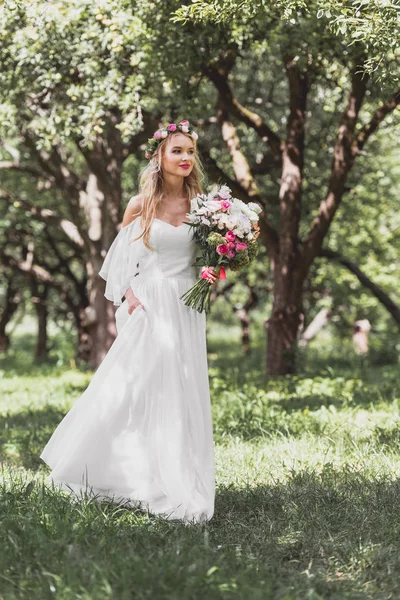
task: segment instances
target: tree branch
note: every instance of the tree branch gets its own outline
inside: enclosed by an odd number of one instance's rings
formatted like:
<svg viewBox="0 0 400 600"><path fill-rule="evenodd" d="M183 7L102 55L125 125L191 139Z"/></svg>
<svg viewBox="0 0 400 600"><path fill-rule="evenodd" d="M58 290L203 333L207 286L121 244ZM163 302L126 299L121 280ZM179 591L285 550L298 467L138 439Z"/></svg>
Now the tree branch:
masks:
<svg viewBox="0 0 400 600"><path fill-rule="evenodd" d="M339 252L332 251L332 250L322 248L318 256L338 262L344 266L357 277L361 284L372 292L372 293L378 300L388 311L391 315L400 329L400 306L396 305L394 301L390 298L388 294L382 290L383 289L373 282L369 278L358 266L355 262L342 256Z"/></svg>
<svg viewBox="0 0 400 600"><path fill-rule="evenodd" d="M369 122L363 126L363 127L356 137L353 143L353 153L355 156L360 153L369 138L377 129L388 114L394 111L396 107L400 104L400 89L396 93L377 109Z"/></svg>
<svg viewBox="0 0 400 600"><path fill-rule="evenodd" d="M258 114L244 107L237 99L234 95L228 83L228 78L229 70L216 61L203 67L203 72L215 86L219 94L222 103L227 111L249 126L254 129L259 136L263 141L267 142L275 157L280 160L282 152L282 145L279 137L262 119Z"/></svg>
<svg viewBox="0 0 400 600"><path fill-rule="evenodd" d="M366 91L368 77L360 73L356 64L352 74L351 87L347 104L341 118L337 133L331 170L331 174L326 197L321 201L318 213L311 226L302 248L303 259L302 264L302 277L305 278L310 266L322 247L324 239L329 229L331 223L340 205L343 195L348 174L354 164L354 156L352 149L354 132L358 116Z"/></svg>
<svg viewBox="0 0 400 600"><path fill-rule="evenodd" d="M223 108L218 111L218 121L220 125L222 133L222 136L226 144L232 160L232 164L236 179L240 185L247 193L249 197L259 196L259 191L256 183L251 173L249 163L240 148L240 143L236 128L228 118L227 112Z"/></svg>
<svg viewBox="0 0 400 600"><path fill-rule="evenodd" d="M17 161L0 161L0 170L16 170L22 172L30 174L39 179L44 179L54 184L54 178L44 171L27 165L22 165Z"/></svg>
<svg viewBox="0 0 400 600"><path fill-rule="evenodd" d="M20 206L29 211L32 217L42 222L52 224L60 228L65 234L69 240L75 247L80 249L84 247L84 242L75 224L68 220L61 217L49 209L45 209L38 206L34 206L28 202L20 198L16 199L10 193L5 190L0 189L0 199L4 198L12 202L18 202Z"/></svg>

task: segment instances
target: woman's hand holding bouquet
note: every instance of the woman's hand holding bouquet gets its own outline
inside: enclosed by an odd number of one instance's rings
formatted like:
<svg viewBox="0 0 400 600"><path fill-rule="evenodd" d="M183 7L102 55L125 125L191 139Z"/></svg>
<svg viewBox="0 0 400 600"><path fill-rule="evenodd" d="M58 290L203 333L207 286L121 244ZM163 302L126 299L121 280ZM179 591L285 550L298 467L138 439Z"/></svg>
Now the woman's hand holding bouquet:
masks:
<svg viewBox="0 0 400 600"><path fill-rule="evenodd" d="M245 203L238 199L232 197L230 190L227 186L223 186L215 191L195 197L191 202L191 210L188 214L189 226L194 228L194 238L201 249L201 254L196 261L195 266L203 266L200 280L181 297L186 305L196 309L200 312L209 312L211 284L215 282L214 270L221 280L226 278L225 267L238 272L254 259L258 252L257 238L259 234L258 216L262 208L256 203Z"/></svg>

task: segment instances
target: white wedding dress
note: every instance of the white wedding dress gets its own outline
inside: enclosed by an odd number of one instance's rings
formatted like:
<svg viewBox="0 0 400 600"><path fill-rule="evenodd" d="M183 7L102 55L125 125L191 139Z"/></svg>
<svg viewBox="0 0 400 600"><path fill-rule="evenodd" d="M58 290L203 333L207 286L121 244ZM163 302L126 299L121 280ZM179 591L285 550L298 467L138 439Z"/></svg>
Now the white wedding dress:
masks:
<svg viewBox="0 0 400 600"><path fill-rule="evenodd" d="M107 281L105 296L120 306L116 312L118 335L88 387L57 427L40 456L53 469L48 479L59 487L78 495L85 493L131 506L139 506L166 518L197 522L209 520L213 516L215 495L214 456L206 345L205 314L185 306L180 296L196 282L197 270L192 266L196 253L192 230L184 223L177 227L155 218L151 224L150 242L154 252L146 248L142 240L131 242L142 230L139 218L119 232L106 256L100 275ZM129 284L143 305L128 315L126 300L121 305L121 299Z"/></svg>

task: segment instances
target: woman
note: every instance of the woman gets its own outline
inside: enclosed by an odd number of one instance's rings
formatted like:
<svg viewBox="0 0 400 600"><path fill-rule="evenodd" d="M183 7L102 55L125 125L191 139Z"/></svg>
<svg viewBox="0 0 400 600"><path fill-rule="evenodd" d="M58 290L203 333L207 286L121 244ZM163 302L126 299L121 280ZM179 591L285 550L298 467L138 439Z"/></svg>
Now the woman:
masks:
<svg viewBox="0 0 400 600"><path fill-rule="evenodd" d="M106 281L105 296L119 306L116 315L118 336L86 390L58 426L40 456L52 469L49 479L63 489L76 493L91 492L98 498L140 506L167 518L195 522L207 521L213 516L215 491L213 443L206 347L205 315L185 306L180 296L196 282L197 274L193 264L196 253L192 230L184 219L190 208L190 199L200 192L200 165L195 144L197 136L187 120L157 131L149 141L146 154L150 160L140 179L140 194L130 200L123 218L123 226L106 256L100 274ZM218 279L212 271L212 284Z"/></svg>

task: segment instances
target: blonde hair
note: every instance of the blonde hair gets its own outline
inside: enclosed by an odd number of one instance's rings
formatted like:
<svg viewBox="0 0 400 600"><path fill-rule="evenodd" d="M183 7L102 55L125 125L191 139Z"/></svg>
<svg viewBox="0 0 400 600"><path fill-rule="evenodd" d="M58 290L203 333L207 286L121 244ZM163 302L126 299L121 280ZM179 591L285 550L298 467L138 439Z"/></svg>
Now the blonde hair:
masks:
<svg viewBox="0 0 400 600"><path fill-rule="evenodd" d="M190 134L184 134L177 131L169 135L158 145L149 163L140 174L139 185L139 193L141 204L141 208L137 216L141 218L142 233L134 240L138 240L143 237L143 242L148 249L153 250L149 242L151 224L155 216L156 209L164 196L164 183L161 164L162 158L164 156L167 143L177 133L188 136L194 143L194 148L195 162L192 171L188 176L184 178L184 192L189 201L197 195L203 192L201 185L204 179L204 170L198 153L196 144Z"/></svg>

